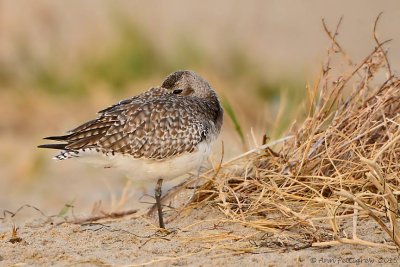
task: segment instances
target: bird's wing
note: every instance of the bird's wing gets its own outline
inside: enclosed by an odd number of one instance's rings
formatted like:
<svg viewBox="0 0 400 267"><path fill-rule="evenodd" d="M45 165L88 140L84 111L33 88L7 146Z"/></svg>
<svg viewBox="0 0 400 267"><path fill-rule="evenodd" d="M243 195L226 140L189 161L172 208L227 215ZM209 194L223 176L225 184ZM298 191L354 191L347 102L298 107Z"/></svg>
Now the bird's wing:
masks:
<svg viewBox="0 0 400 267"><path fill-rule="evenodd" d="M47 139L67 142L64 149L74 151L85 149L95 149L105 153L118 153L130 155L136 158L163 159L179 155L185 152L193 152L201 141L206 137L208 129L207 123L202 122L199 118L199 112L192 106L197 104L187 98L164 92L164 90L153 89L153 92L149 91L135 97L123 101L100 112L100 116L96 119L88 122L70 131L65 136L51 137Z"/></svg>

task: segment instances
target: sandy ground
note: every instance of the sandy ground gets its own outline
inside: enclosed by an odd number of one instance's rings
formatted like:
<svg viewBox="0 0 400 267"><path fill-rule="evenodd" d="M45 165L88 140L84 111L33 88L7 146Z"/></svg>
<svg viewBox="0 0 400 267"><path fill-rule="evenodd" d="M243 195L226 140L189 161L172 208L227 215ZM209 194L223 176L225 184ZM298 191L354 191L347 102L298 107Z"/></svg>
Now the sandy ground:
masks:
<svg viewBox="0 0 400 267"><path fill-rule="evenodd" d="M227 218L218 211L209 207L204 207L179 216L167 224L170 233L162 233L157 230L155 218L142 215L114 220L104 220L100 222L82 224L64 223L57 217L50 219L40 215L19 225L17 236L12 237L12 222L4 219L0 226L0 266L21 265L37 266L48 265L100 266L104 265L151 266L337 266L400 266L400 257L398 251L381 248L370 248L362 246L343 245L326 248L318 248L308 247L303 244L287 247L283 246L279 243L287 238L285 234L266 237L264 233L229 222L220 222ZM359 237L374 240L381 234L372 222L363 222L359 230ZM175 216L169 212L167 217L170 219Z"/></svg>

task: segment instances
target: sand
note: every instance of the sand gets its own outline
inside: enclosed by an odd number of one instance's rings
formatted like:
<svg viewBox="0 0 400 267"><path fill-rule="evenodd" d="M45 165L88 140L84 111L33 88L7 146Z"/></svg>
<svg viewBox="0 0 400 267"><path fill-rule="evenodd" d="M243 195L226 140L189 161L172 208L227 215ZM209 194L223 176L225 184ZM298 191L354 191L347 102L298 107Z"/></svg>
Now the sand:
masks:
<svg viewBox="0 0 400 267"><path fill-rule="evenodd" d="M385 248L371 248L363 246L343 245L322 248L310 247L306 244L296 244L296 240L291 240L293 246L286 246L287 234L268 235L236 223L228 222L222 213L214 208L206 207L199 209L177 215L173 211L167 214L169 232L159 232L156 219L143 214L136 214L117 219L106 219L92 223L77 224L64 222L60 217L49 218L39 215L20 224L16 236L12 236L13 223L9 217L0 222L0 266L20 265L37 266L47 266L51 265L98 266L108 265L117 266L263 266L400 266L400 257L398 251ZM364 221L359 229L358 235L372 241L383 235L372 221Z"/></svg>

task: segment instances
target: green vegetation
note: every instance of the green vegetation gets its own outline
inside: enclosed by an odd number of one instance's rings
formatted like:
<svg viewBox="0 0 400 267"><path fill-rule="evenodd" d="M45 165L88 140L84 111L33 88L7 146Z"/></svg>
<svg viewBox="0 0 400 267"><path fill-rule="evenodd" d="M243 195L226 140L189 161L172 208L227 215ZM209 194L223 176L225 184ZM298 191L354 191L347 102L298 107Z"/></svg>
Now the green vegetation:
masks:
<svg viewBox="0 0 400 267"><path fill-rule="evenodd" d="M153 43L135 27L131 24L122 23L120 27L120 38L111 50L101 58L88 58L84 64L83 73L89 81L101 81L107 83L111 89L117 91L126 89L127 85L135 81L146 79L155 73L162 72L165 68L162 58Z"/></svg>
<svg viewBox="0 0 400 267"><path fill-rule="evenodd" d="M242 128L232 107L226 97L225 96L222 100L222 104L225 111L228 115L229 117L232 121L234 125L236 133L238 134L243 145L245 142L244 135L242 129Z"/></svg>
<svg viewBox="0 0 400 267"><path fill-rule="evenodd" d="M61 209L57 215L57 216L62 217L66 217L70 210L71 211L73 209L74 205L74 200L70 202L65 204L63 208Z"/></svg>

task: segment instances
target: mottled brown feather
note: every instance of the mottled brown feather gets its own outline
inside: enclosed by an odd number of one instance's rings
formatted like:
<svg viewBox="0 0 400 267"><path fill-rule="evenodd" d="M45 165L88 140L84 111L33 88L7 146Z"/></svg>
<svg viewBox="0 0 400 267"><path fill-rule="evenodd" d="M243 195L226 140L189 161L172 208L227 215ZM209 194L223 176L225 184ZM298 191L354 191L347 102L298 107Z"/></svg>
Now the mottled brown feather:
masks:
<svg viewBox="0 0 400 267"><path fill-rule="evenodd" d="M56 158L61 160L71 157L80 157L82 152L89 150L108 155L122 154L138 158L161 160L175 157L185 153L191 153L197 150L200 143L205 142L206 148L218 135L223 121L223 112L216 94L207 81L191 71L176 71L168 76L159 88L154 88L131 98L126 99L99 112L99 117L83 124L70 131L64 136L52 136L45 139L64 142L63 144L45 144L38 147L60 149L64 150Z"/></svg>
<svg viewBox="0 0 400 267"><path fill-rule="evenodd" d="M100 116L96 119L86 123L68 132L63 141L67 142L66 149L73 151L85 149L95 149L104 153L114 153L129 154L135 158L164 159L176 156L186 152L193 152L197 146L201 142L208 136L208 132L215 126L212 122L216 116L215 112L222 112L213 107L213 103L209 103L209 99L201 99L193 97L176 95L164 88L154 88L150 90L132 98L124 100L119 103L99 112Z"/></svg>

